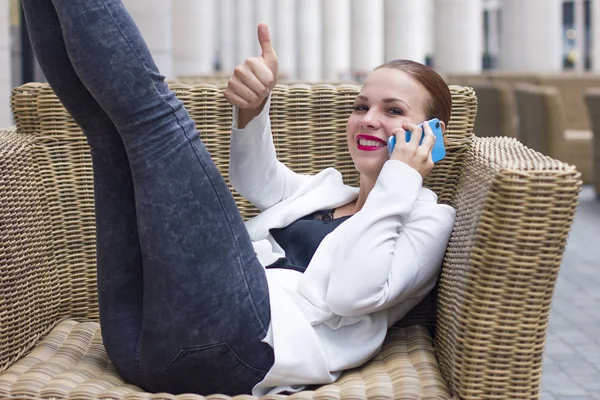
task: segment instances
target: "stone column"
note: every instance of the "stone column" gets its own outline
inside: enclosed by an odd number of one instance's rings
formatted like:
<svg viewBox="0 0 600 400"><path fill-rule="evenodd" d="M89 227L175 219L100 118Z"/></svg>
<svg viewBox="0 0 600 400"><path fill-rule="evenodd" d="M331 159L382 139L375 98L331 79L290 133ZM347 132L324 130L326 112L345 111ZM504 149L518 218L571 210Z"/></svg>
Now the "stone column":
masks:
<svg viewBox="0 0 600 400"><path fill-rule="evenodd" d="M322 19L323 39L323 79L330 81L345 81L351 79L350 68L350 0L327 0L322 2L322 11L323 15Z"/></svg>
<svg viewBox="0 0 600 400"><path fill-rule="evenodd" d="M480 73L482 69L483 41L483 13L481 0L435 0L435 12L434 25L435 29L434 50L434 66L437 72L444 73Z"/></svg>
<svg viewBox="0 0 600 400"><path fill-rule="evenodd" d="M256 50L258 47L257 30L255 24L255 0L236 0L235 5L236 22L235 25L237 49L236 65L242 63L246 59L250 57L257 56Z"/></svg>
<svg viewBox="0 0 600 400"><path fill-rule="evenodd" d="M10 4L7 0L0 2L0 93L2 94L0 97L0 128L6 128L13 124L10 107L10 94L12 87L12 83L11 72L12 68L11 55L10 14Z"/></svg>
<svg viewBox="0 0 600 400"><path fill-rule="evenodd" d="M539 72L556 72L562 70L562 0L504 0L502 10L500 64L500 68L511 70Z"/></svg>
<svg viewBox="0 0 600 400"><path fill-rule="evenodd" d="M407 59L423 63L425 63L426 51L426 33L431 31L428 27L432 28L427 18L427 6L425 2L421 0L417 1L411 0L385 0L384 8L385 22L385 61L389 61L395 59Z"/></svg>
<svg viewBox="0 0 600 400"><path fill-rule="evenodd" d="M297 75L297 50L296 39L297 35L296 6L296 0L277 0L275 4L274 33L272 32L273 45L278 56L279 66L279 75L281 79L295 79Z"/></svg>
<svg viewBox="0 0 600 400"><path fill-rule="evenodd" d="M172 0L123 0L124 4L135 21L141 32L162 75L164 75L169 78L173 76L172 37Z"/></svg>
<svg viewBox="0 0 600 400"><path fill-rule="evenodd" d="M591 4L590 8L591 16L590 21L591 19L591 52L592 70L595 72L600 72L600 0L591 0Z"/></svg>
<svg viewBox="0 0 600 400"><path fill-rule="evenodd" d="M298 75L300 80L307 82L317 82L321 80L322 74L322 37L321 14L321 4L320 0L302 0L297 4L298 26L298 36L297 40L298 58Z"/></svg>
<svg viewBox="0 0 600 400"><path fill-rule="evenodd" d="M216 19L217 15L216 0L176 0L172 2L173 10L173 70L175 76L208 74L213 71L216 57Z"/></svg>
<svg viewBox="0 0 600 400"><path fill-rule="evenodd" d="M217 28L219 33L218 46L217 50L220 67L222 71L232 71L236 67L237 53L236 40L238 27L235 22L236 21L235 0L218 0L219 10L219 25Z"/></svg>
<svg viewBox="0 0 600 400"><path fill-rule="evenodd" d="M376 67L384 63L384 13L383 0L352 0L351 7L351 62L353 78L361 81Z"/></svg>
<svg viewBox="0 0 600 400"><path fill-rule="evenodd" d="M425 51L427 56L433 56L434 52L435 40L435 28L427 30L423 33L425 40ZM435 17L434 0L421 0L424 2L426 21L434 21Z"/></svg>

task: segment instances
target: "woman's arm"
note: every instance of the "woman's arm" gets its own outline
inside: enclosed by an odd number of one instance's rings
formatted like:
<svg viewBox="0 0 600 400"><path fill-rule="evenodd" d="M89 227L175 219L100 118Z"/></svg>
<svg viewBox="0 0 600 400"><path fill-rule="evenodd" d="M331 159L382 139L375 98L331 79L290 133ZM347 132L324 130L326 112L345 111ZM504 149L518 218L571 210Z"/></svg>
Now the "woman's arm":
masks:
<svg viewBox="0 0 600 400"><path fill-rule="evenodd" d="M445 252L455 221L455 211L449 206L437 204L434 193L429 199L417 199L422 183L421 175L403 162L390 160L385 165L362 210L348 221L350 225L346 230L343 242L338 245L334 253L334 265L330 275L326 300L333 313L344 316L362 315L387 308L408 298L423 295L432 288L439 273Z"/></svg>
<svg viewBox="0 0 600 400"><path fill-rule="evenodd" d="M248 58L244 63L236 67L224 93L225 98L234 106L229 173L230 182L234 188L262 211L290 196L309 178L295 173L277 160L269 119L270 93L276 84L278 75L278 63L277 56L273 48L268 27L261 23L258 27L258 37L262 52L261 56Z"/></svg>
<svg viewBox="0 0 600 400"><path fill-rule="evenodd" d="M229 170L229 178L233 188L262 211L290 196L311 178L309 176L295 173L277 159L275 147L273 141L269 115L270 95L266 100L262 110L242 127L241 117L248 118L249 113L243 113L234 106L234 112Z"/></svg>

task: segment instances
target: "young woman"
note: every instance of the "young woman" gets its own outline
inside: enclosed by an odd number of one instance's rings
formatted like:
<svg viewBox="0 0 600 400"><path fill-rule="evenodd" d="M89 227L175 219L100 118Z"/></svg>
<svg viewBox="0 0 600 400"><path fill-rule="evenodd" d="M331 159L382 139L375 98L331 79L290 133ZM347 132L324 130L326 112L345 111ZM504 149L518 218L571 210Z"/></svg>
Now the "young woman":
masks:
<svg viewBox="0 0 600 400"><path fill-rule="evenodd" d="M434 285L454 222L454 209L436 203L436 195L422 186L422 179L431 169L432 131L426 126L423 144L418 146L422 131L415 125L433 116L448 122L451 105L449 89L438 75L417 63L398 61L380 67L366 80L347 125L348 148L361 175L360 189L343 185L340 173L330 168L314 176L297 175L276 160L269 124L269 92L276 83L277 59L265 25L258 26L263 55L238 66L225 95L235 105L230 178L237 189L264 212L245 224L224 181L209 156L190 117L161 76L142 37L120 0L22 0L34 50L51 87L85 133L91 150L94 172L100 324L107 353L124 379L151 392L237 394L294 391L306 385L334 382L344 370L364 363L379 350L388 328L419 302ZM385 140L395 134L399 143L388 158ZM413 139L406 143L404 129L413 131Z"/></svg>

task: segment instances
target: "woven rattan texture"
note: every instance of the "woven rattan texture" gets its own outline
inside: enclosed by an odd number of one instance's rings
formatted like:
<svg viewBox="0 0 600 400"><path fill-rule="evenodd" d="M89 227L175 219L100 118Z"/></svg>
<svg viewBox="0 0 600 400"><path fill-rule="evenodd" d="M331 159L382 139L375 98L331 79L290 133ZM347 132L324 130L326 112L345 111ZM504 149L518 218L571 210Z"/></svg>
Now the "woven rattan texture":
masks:
<svg viewBox="0 0 600 400"><path fill-rule="evenodd" d="M39 132L39 120L37 112L37 95L40 89L47 87L44 83L33 82L32 83L28 83L13 89L11 97L11 107L16 125L19 133L26 134L31 134Z"/></svg>
<svg viewBox="0 0 600 400"><path fill-rule="evenodd" d="M204 399L197 395L182 395L178 396L145 393L135 386L126 384L117 374L104 349L98 323L67 320L62 322L28 355L10 367L0 378L0 398L25 399L109 399L113 400L128 399L175 399L179 400ZM394 399L450 399L447 386L440 374L433 351L432 339L427 329L421 326L412 326L407 328L392 328L380 353L361 369L347 371L336 383L322 387L314 391L305 391L291 397L300 399L362 399L371 398ZM205 398L222 400L229 397L221 395L212 395ZM236 399L255 399L251 396L237 396ZM280 398L284 396L270 396L270 398Z"/></svg>
<svg viewBox="0 0 600 400"><path fill-rule="evenodd" d="M551 299L567 237L576 207L576 201L581 183L579 174L574 168L528 149L512 138L477 138L464 166L465 170L458 185L456 202L457 218L455 229L448 248L439 284L436 332L436 349L442 371L449 381L452 390L463 399L538 399L542 365L542 357Z"/></svg>
<svg viewBox="0 0 600 400"><path fill-rule="evenodd" d="M595 88L586 90L585 98L587 110L590 120L593 132L592 147L593 166L592 177L593 182L597 196L600 196L600 88Z"/></svg>
<svg viewBox="0 0 600 400"><path fill-rule="evenodd" d="M63 271L60 282L61 316L68 316L84 318L98 318L95 267L96 263L95 244L95 222L92 167L88 144L80 129L59 101L49 86L45 85L37 93L37 113L39 120L39 132L35 132L36 142L35 152L40 166L40 176L46 189L49 215L51 219L53 231L51 237L54 250L53 258Z"/></svg>
<svg viewBox="0 0 600 400"><path fill-rule="evenodd" d="M14 130L0 130L0 308L0 372L32 347L57 319L59 314L59 271L52 262L52 250L48 239L52 233L52 227L46 213L44 192L40 188L39 169L35 157L31 136L19 134Z"/></svg>

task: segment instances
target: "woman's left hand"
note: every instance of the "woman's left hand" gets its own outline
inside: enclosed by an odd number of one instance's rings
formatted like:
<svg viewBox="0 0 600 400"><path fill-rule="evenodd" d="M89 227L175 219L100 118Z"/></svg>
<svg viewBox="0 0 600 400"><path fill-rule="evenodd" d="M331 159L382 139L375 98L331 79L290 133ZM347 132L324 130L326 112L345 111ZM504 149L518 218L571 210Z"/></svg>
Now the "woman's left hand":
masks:
<svg viewBox="0 0 600 400"><path fill-rule="evenodd" d="M396 144L390 158L391 159L402 161L420 173L424 180L434 166L432 159L432 151L436 138L428 123L423 124L425 136L421 145L419 145L423 130L417 125L408 123L404 123L401 128L396 128L393 132L396 137ZM405 131L411 131L411 136L410 141L406 142Z"/></svg>

